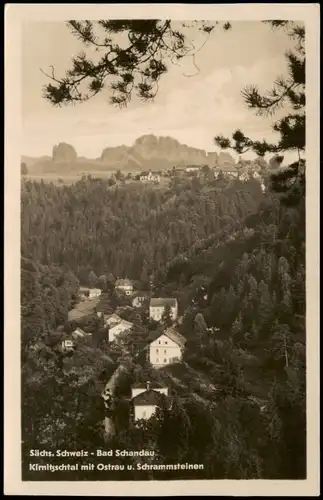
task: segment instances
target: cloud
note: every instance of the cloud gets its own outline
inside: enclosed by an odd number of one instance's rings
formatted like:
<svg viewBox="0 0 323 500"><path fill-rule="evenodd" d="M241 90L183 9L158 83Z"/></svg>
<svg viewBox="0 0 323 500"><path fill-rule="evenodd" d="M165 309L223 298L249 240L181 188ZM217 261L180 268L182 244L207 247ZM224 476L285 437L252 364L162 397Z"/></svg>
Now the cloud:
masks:
<svg viewBox="0 0 323 500"><path fill-rule="evenodd" d="M267 119L256 117L245 105L241 96L241 90L247 83L256 82L262 87L266 88L266 83L272 81L279 60L273 59L269 61L258 61L252 65L244 67L238 65L230 69L226 68L217 68L205 77L183 78L183 84L174 86L162 101L122 110L110 110L107 119L98 119L107 111L101 108L101 116L96 118L79 120L72 125L76 141L81 137L91 137L96 136L96 144L100 138L103 142L102 147L110 144L116 145L116 139L135 137L145 133L154 133L159 136L165 133L177 137L184 137L187 130L186 142L192 141L192 145L204 148L212 146L212 137L217 134L229 134L238 127L257 133L259 137L263 134L268 134L270 130L270 123Z"/></svg>
<svg viewBox="0 0 323 500"><path fill-rule="evenodd" d="M284 57L273 57L255 61L251 64L243 65L223 66L201 71L197 76L185 77L182 71L175 68L160 83L161 90L154 103L133 103L126 109L119 109L111 106L103 99L68 108L53 109L42 116L33 115L24 123L25 144L28 150L37 147L34 137L40 138L44 147L51 149L53 144L62 141L71 142L81 156L99 156L104 147L122 144L130 144L140 135L150 133L157 135L169 135L187 144L209 150L214 149L213 137L218 134L229 135L239 127L254 138L272 137L269 120L255 116L246 106L241 95L241 89L251 83L257 83L261 90L265 90L284 69ZM42 126L45 118L46 127Z"/></svg>

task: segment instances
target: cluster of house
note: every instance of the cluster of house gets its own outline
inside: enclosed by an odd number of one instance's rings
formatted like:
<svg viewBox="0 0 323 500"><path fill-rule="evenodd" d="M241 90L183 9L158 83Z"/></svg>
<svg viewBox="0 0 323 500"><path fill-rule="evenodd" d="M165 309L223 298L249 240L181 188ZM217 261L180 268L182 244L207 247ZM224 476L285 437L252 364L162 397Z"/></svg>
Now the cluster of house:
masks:
<svg viewBox="0 0 323 500"><path fill-rule="evenodd" d="M161 331L152 333L144 349L147 359L156 369L181 361L186 341L186 339L172 326L166 327ZM151 387L148 381L146 385L139 384L131 388L131 398L133 421L137 422L143 419L149 419L155 412L157 407L161 405L163 397L168 396L168 387ZM178 301L174 298L150 298L144 295L134 297L132 303L134 307L141 307L149 299L149 318L157 322L163 320L166 309L173 324L178 320ZM117 342L120 335L125 332L131 332L133 324L123 319L115 313L107 314L101 311L96 314L103 319L104 326L108 328L108 342ZM111 434L113 430L113 420L109 411L112 407L114 390L120 373L124 368L121 363L107 384L102 394L106 410L105 425L106 434ZM78 327L73 332L64 335L61 341L61 348L66 352L74 350L78 340L93 336ZM115 283L115 290L128 296L133 295L134 289L132 281L127 279L117 279ZM82 287L80 291L81 295L89 299L96 298L101 295L102 290Z"/></svg>
<svg viewBox="0 0 323 500"><path fill-rule="evenodd" d="M186 340L174 327L164 329L163 333L155 333L148 339L148 343L145 348L148 361L156 368L180 361L182 359L182 355ZM98 317L102 318L105 327L108 327L108 338L109 342L114 342L118 343L119 336L124 333L130 332L134 324L123 319L115 313L111 314L106 314L103 312L97 312ZM170 318L174 323L178 317L178 304L176 299L170 298L151 298L149 306L149 318L160 323L166 310L168 307Z"/></svg>
<svg viewBox="0 0 323 500"><path fill-rule="evenodd" d="M150 170L149 172L143 172L139 177L140 182L146 183L150 183L159 184L160 182L160 176L159 172L154 172Z"/></svg>
<svg viewBox="0 0 323 500"><path fill-rule="evenodd" d="M233 164L229 162L225 162L221 165L216 165L211 168L215 179L222 175L226 180L235 179L246 182L252 179L258 180L261 184L262 191L265 191L265 185L263 181L263 176L260 171L260 166L256 164L252 164L251 162L246 165L237 164ZM202 173L203 169L203 165L192 165L187 167L179 166L173 168L173 175L177 175L193 173L197 174Z"/></svg>
<svg viewBox="0 0 323 500"><path fill-rule="evenodd" d="M252 168L252 169L245 167L239 168L238 166L230 164L225 164L220 167L215 167L213 171L215 176L213 177L218 178L222 173L225 178L237 179L243 182L246 182L251 179L262 180L262 176L257 168Z"/></svg>
<svg viewBox="0 0 323 500"><path fill-rule="evenodd" d="M255 162L241 162L237 163L225 162L220 165L214 165L211 169L216 179L221 175L223 175L225 179L237 179L243 182L246 182L251 179L259 180L262 190L265 191L265 186L263 180L263 176L260 171L261 169L260 165ZM178 165L173 167L171 175L178 175L191 174L193 173L198 174L202 172L204 167L203 165L186 165L188 166ZM160 172L155 172L150 170L149 172L144 172L139 175L139 181L146 183L152 183L159 184L161 177Z"/></svg>
<svg viewBox="0 0 323 500"><path fill-rule="evenodd" d="M115 290L128 296L132 295L134 291L134 287L132 281L126 278L124 279L117 279L115 283ZM98 288L80 287L79 292L81 300L93 299L101 296L102 290Z"/></svg>
<svg viewBox="0 0 323 500"><path fill-rule="evenodd" d="M108 338L109 342L113 342L117 341L119 335L125 332L130 331L134 324L123 319L115 313L108 315L102 312L97 312L98 317L102 318L104 323L104 327L109 327L108 332Z"/></svg>

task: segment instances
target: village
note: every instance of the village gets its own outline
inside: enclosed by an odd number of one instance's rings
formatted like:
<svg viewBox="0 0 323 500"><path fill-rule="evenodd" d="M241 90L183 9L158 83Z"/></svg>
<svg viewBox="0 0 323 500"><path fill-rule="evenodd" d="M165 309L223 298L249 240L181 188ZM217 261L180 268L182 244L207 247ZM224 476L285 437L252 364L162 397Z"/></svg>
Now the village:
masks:
<svg viewBox="0 0 323 500"><path fill-rule="evenodd" d="M130 279L117 279L114 284L114 293L121 299L128 299L131 303L131 307L135 310L146 306L149 320L158 324L157 331L151 332L146 344L139 349L150 366L157 370L166 366L181 362L185 347L186 339L177 331L177 327L181 322L177 299L169 297L153 297L136 292L133 283ZM69 314L69 319L75 324L90 313L95 314L106 332L106 337L102 340L110 346L117 346L121 351L124 359L131 356L125 340L131 337L135 324L122 318L115 312L107 313L107 294L98 288L79 287L79 302ZM132 409L131 416L134 425L140 421L149 419L156 413L156 408L161 406L165 396L169 396L169 387L156 387L147 380L146 382L132 385L129 397ZM109 437L114 431L112 412L115 388L120 375L126 369L122 360L106 383L102 395L106 414L104 424L105 436ZM91 341L92 333L77 326L72 332L63 334L60 350L64 353L72 353L78 346L80 340L88 339Z"/></svg>
<svg viewBox="0 0 323 500"><path fill-rule="evenodd" d="M225 160L221 165L216 164L211 166L205 165L174 165L172 169L166 172L151 170L142 172L135 176L135 180L145 184L160 184L162 177L180 178L196 176L197 177L202 177L206 175L216 180L222 178L227 181L238 180L241 182L247 182L253 179L259 182L263 193L266 189L265 183L266 177L263 171L263 165L258 161L244 161L240 159L238 163L233 163Z"/></svg>

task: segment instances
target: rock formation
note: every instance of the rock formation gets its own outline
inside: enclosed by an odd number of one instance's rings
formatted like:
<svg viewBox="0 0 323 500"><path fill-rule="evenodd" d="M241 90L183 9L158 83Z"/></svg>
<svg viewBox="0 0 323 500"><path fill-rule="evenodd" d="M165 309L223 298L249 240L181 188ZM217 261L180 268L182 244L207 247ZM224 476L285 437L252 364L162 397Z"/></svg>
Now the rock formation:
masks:
<svg viewBox="0 0 323 500"><path fill-rule="evenodd" d="M120 169L127 168L129 163L132 165L135 164L142 168L146 168L152 165L159 168L172 168L173 165L204 165L215 166L218 161L218 157L221 157L222 163L235 163L234 159L227 153L220 153L220 156L215 152L209 152L182 144L174 138L168 137L157 137L153 135L145 135L138 138L134 143L132 147L123 146L104 149L101 156L101 162L108 165L117 162Z"/></svg>
<svg viewBox="0 0 323 500"><path fill-rule="evenodd" d="M54 146L53 148L53 152L52 157L54 162L75 162L77 158L77 154L73 146L70 145L66 143L58 143L60 144Z"/></svg>

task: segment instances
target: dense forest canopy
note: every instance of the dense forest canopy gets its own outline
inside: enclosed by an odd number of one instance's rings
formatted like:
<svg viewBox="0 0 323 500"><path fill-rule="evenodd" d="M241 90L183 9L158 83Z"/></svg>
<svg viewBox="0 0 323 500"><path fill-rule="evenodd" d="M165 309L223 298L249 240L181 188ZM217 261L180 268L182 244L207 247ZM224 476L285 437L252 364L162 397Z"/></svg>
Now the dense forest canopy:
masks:
<svg viewBox="0 0 323 500"><path fill-rule="evenodd" d="M111 273L116 277L126 277L146 282L153 274L157 281L163 282L169 266L181 256L187 256L188 252L202 244L203 240L214 235L219 236L223 231L239 226L247 215L254 212L262 196L259 183L251 183L247 185L237 182L235 186L221 192L214 186L205 185L197 179L188 182L176 183L172 189L156 189L138 185L128 186L119 185L115 190L108 189L107 182L96 179L84 179L71 186L58 187L52 184L38 183L27 181L23 183L22 194L22 251L24 256L47 265L53 263L60 265L65 264L75 273L83 285L89 284L89 274L94 272L96 276Z"/></svg>
<svg viewBox="0 0 323 500"><path fill-rule="evenodd" d="M133 359L118 392L116 416L117 436L109 443L111 447L136 449L147 446L157 451L163 464L193 457L206 465L206 472L197 471L195 477L262 478L305 477L305 205L285 207L274 192L265 194L253 182L220 191L203 184L197 194L193 185L178 192L146 188L141 192L128 185L109 191L103 181L88 178L70 187L24 181L22 221L23 234L22 287L22 322L24 346L32 345L42 338L38 351L24 347L25 432L33 442L44 442L54 436L58 447L67 442L73 448L95 449L102 446L103 435L98 421L104 414L98 395L117 360L113 349L103 344L87 344L65 361L55 347L62 334L57 329L67 321L67 314L77 298L80 279L90 280L95 273L124 272L139 279L146 279L152 270L159 287L168 294L178 298L183 319L180 331L187 339L183 365L174 373L159 373L147 366L139 352L156 325L150 325L145 310L123 312L125 319L135 322L135 329L127 343ZM176 396L177 413L168 415L166 409L143 429L129 428L129 390L136 377L166 384ZM39 408L39 420L30 428L30 420L37 397L47 390L47 383L62 398L50 420L44 420L44 401ZM205 440L196 424L196 411L212 432L214 441ZM178 430L178 442L167 443L168 428L175 425ZM248 418L257 426L257 433L246 434ZM80 399L78 403L69 395L73 387L80 388ZM93 323L94 340L100 338L100 326ZM60 386L69 383L69 389L63 395ZM143 479L149 472L143 473L128 478ZM217 387L216 398L206 387ZM73 415L78 415L78 428L74 428ZM60 421L70 422L61 430ZM232 456L233 441L237 449ZM41 375L46 366L46 377ZM142 260L133 259L138 254Z"/></svg>

